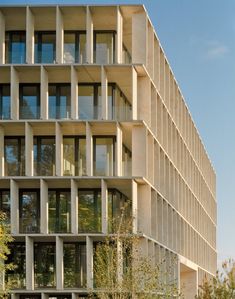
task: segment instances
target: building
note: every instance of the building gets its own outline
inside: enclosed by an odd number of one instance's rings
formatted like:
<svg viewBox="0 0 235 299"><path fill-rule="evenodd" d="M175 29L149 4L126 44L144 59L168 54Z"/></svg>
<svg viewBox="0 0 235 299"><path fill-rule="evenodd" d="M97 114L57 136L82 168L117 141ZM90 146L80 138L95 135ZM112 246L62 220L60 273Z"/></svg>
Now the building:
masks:
<svg viewBox="0 0 235 299"><path fill-rule="evenodd" d="M11 231L15 239L10 259L19 265L7 278L14 280L13 299L82 298L86 297L86 286L92 287L92 256L94 243L103 235L109 232L109 220L119 212L121 206L127 199L131 199L134 218L133 230L143 233L143 243L147 252L157 258L176 256L178 261L174 276L180 286L185 285L184 292L187 299L193 298L204 275L214 275L216 270L216 215L215 174L201 140L147 13L142 5L100 6L0 6L0 208L8 213L11 224Z"/></svg>

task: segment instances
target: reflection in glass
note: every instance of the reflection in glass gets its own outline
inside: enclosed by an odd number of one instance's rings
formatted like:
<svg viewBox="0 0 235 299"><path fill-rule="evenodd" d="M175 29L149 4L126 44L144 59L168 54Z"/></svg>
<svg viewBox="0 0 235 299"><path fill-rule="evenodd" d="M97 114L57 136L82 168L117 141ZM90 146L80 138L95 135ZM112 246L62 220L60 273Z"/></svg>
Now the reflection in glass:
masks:
<svg viewBox="0 0 235 299"><path fill-rule="evenodd" d="M20 100L19 115L20 119L38 119L40 114L40 85L38 84L20 84Z"/></svg>
<svg viewBox="0 0 235 299"><path fill-rule="evenodd" d="M109 64L114 63L115 51L115 32L95 32L94 35L94 47L95 51L94 56L94 62L98 64Z"/></svg>
<svg viewBox="0 0 235 299"><path fill-rule="evenodd" d="M49 32L35 32L35 47L34 51L35 55L35 63L53 63L55 62L56 44L56 33L53 31Z"/></svg>
<svg viewBox="0 0 235 299"><path fill-rule="evenodd" d="M24 137L5 137L4 142L4 158L5 164L4 162L5 170L5 176L21 176L25 174L25 141Z"/></svg>
<svg viewBox="0 0 235 299"><path fill-rule="evenodd" d="M86 246L85 244L77 243L64 243L64 287L67 288L75 288L73 287L81 288L86 287Z"/></svg>
<svg viewBox="0 0 235 299"><path fill-rule="evenodd" d="M80 233L95 232L100 232L101 230L101 194L100 190L78 190L78 230Z"/></svg>
<svg viewBox="0 0 235 299"><path fill-rule="evenodd" d="M86 34L85 32L73 31L65 31L64 36L64 63L85 63L86 61Z"/></svg>
<svg viewBox="0 0 235 299"><path fill-rule="evenodd" d="M71 88L70 84L49 84L49 95L48 99L49 103L49 118L53 119L57 119L66 118L64 119L70 118L71 102Z"/></svg>
<svg viewBox="0 0 235 299"><path fill-rule="evenodd" d="M6 36L5 44L6 46L6 52L5 50L6 56L6 63L10 63L21 64L26 62L26 35L25 31L15 31L17 32L12 31L8 31L5 36Z"/></svg>
<svg viewBox="0 0 235 299"><path fill-rule="evenodd" d="M55 138L53 137L48 137L36 136L38 137L34 137L34 149L33 147L34 153L34 175L39 176L51 176L55 175Z"/></svg>
<svg viewBox="0 0 235 299"><path fill-rule="evenodd" d="M19 199L19 214L20 220L19 227L20 233L39 233L40 231L40 197L39 190L32 190L28 189L30 190L21 190L19 194L20 194Z"/></svg>
<svg viewBox="0 0 235 299"><path fill-rule="evenodd" d="M130 150L124 145L122 147L122 175L125 176L131 176L132 170L131 172L132 168L132 155Z"/></svg>
<svg viewBox="0 0 235 299"><path fill-rule="evenodd" d="M94 175L99 176L113 176L114 174L114 167L115 147L115 138L113 137L94 137L93 140L94 165Z"/></svg>
<svg viewBox="0 0 235 299"><path fill-rule="evenodd" d="M36 288L55 287L56 285L56 263L55 244L53 243L34 243L34 276L35 286Z"/></svg>
<svg viewBox="0 0 235 299"><path fill-rule="evenodd" d="M6 216L5 224L6 222L6 224L10 224L10 190L0 189L0 209Z"/></svg>
<svg viewBox="0 0 235 299"><path fill-rule="evenodd" d="M64 137L63 142L63 175L74 176L81 176L86 175L86 141L85 137Z"/></svg>
<svg viewBox="0 0 235 299"><path fill-rule="evenodd" d="M0 84L0 119L10 119L10 106L11 108L10 99L10 84Z"/></svg>
<svg viewBox="0 0 235 299"><path fill-rule="evenodd" d="M13 289L21 289L25 288L26 284L26 275L25 277L26 269L26 264L25 247L25 243L13 243L9 245L10 254L6 262L9 264L13 263L12 264L16 267L12 270L7 270L5 278L7 282L11 285Z"/></svg>
<svg viewBox="0 0 235 299"><path fill-rule="evenodd" d="M131 120L132 116L132 107L131 105L122 91L116 85L115 96L115 106L114 119L119 120Z"/></svg>
<svg viewBox="0 0 235 299"><path fill-rule="evenodd" d="M70 232L71 218L71 202L70 191L62 191L58 189L56 190L49 190L48 195L48 200L49 228L49 233L66 233Z"/></svg>

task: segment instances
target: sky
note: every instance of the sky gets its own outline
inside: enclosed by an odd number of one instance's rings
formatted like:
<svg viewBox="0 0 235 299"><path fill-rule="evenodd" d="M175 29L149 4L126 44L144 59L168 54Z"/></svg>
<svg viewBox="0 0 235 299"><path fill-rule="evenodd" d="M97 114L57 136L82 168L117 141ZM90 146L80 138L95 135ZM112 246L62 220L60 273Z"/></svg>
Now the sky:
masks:
<svg viewBox="0 0 235 299"><path fill-rule="evenodd" d="M0 0L0 4L53 4L116 4L120 3L125 4L140 3L145 5L180 87L213 165L217 174L218 227L218 262L230 257L235 259L235 140L235 39L235 0L143 0L97 1L81 0L74 1L50 0L46 1L32 0Z"/></svg>

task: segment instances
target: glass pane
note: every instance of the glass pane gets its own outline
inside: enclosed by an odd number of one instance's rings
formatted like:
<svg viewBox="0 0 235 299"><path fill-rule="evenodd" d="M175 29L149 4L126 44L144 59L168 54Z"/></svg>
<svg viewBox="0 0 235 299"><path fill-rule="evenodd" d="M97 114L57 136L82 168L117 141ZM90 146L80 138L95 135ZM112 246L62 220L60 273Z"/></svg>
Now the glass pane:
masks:
<svg viewBox="0 0 235 299"><path fill-rule="evenodd" d="M95 159L94 162L94 175L99 176L112 176L114 173L114 142L113 138L94 138L95 143L93 144L95 145L94 152Z"/></svg>
<svg viewBox="0 0 235 299"><path fill-rule="evenodd" d="M62 191L56 190L58 191L49 191L49 208L48 206L49 212L49 233L66 233L70 232L71 212L70 213L71 208L70 204L71 206L70 192L66 191Z"/></svg>
<svg viewBox="0 0 235 299"><path fill-rule="evenodd" d="M78 154L78 171L76 171L76 175L81 176L86 175L86 140L85 138L81 138L79 139Z"/></svg>
<svg viewBox="0 0 235 299"><path fill-rule="evenodd" d="M78 288L86 287L86 245L81 244L77 243L64 243L64 287L67 288L80 287Z"/></svg>
<svg viewBox="0 0 235 299"><path fill-rule="evenodd" d="M10 119L10 105L11 107L10 100L10 85L3 85L1 86L0 87L0 105L1 105L0 109L1 113L0 118L3 119Z"/></svg>
<svg viewBox="0 0 235 299"><path fill-rule="evenodd" d="M76 60L76 49L75 51L76 45L75 47L76 39L76 34L74 33L64 33L64 63L74 63Z"/></svg>
<svg viewBox="0 0 235 299"><path fill-rule="evenodd" d="M34 243L34 266L35 286L36 288L51 287L55 287L56 285L56 263L55 258L56 260L55 249L55 244L41 243Z"/></svg>
<svg viewBox="0 0 235 299"><path fill-rule="evenodd" d="M0 209L4 214L5 212L6 218L6 224L9 224L10 222L10 192L9 190L3 191L0 190Z"/></svg>
<svg viewBox="0 0 235 299"><path fill-rule="evenodd" d="M78 103L79 115L79 119L94 119L95 110L94 103L94 87L92 86L79 86L78 89Z"/></svg>
<svg viewBox="0 0 235 299"><path fill-rule="evenodd" d="M20 193L19 206L20 226L20 232L23 233L38 233L40 230L40 203L38 193L37 191L24 191Z"/></svg>
<svg viewBox="0 0 235 299"><path fill-rule="evenodd" d="M56 36L55 32L48 33L42 32L37 32L39 33L35 33L35 62L38 63L54 63L55 59L55 50L56 40Z"/></svg>
<svg viewBox="0 0 235 299"><path fill-rule="evenodd" d="M6 63L18 63L20 64L25 63L26 59L26 36L25 32L9 32L7 33L6 34Z"/></svg>
<svg viewBox="0 0 235 299"><path fill-rule="evenodd" d="M132 172L131 169L132 171L132 155L130 151L131 150L128 150L126 146L123 145L122 154L122 172L123 176L130 176Z"/></svg>
<svg viewBox="0 0 235 299"><path fill-rule="evenodd" d="M85 33L83 34L79 34L79 63L86 63L86 35Z"/></svg>
<svg viewBox="0 0 235 299"><path fill-rule="evenodd" d="M108 86L108 120L110 120L114 119L114 112L113 114L114 109L114 105L113 92L113 88L112 86Z"/></svg>
<svg viewBox="0 0 235 299"><path fill-rule="evenodd" d="M5 176L19 176L24 175L25 171L25 151L24 138L5 138L4 147L4 151L5 161L4 166L5 164Z"/></svg>
<svg viewBox="0 0 235 299"><path fill-rule="evenodd" d="M34 138L34 173L35 175L46 176L51 176L55 175L55 138L44 138L40 137L38 138Z"/></svg>
<svg viewBox="0 0 235 299"><path fill-rule="evenodd" d="M113 52L114 46L114 34L112 33L96 33L95 36L95 56L94 54L95 59L95 63L102 64L107 64L114 63L114 50Z"/></svg>
<svg viewBox="0 0 235 299"><path fill-rule="evenodd" d="M63 141L63 175L75 176L75 139L73 138L64 138Z"/></svg>
<svg viewBox="0 0 235 299"><path fill-rule="evenodd" d="M39 108L40 108L38 104L39 102L39 90L38 86L20 86L20 119L35 119L39 118Z"/></svg>
<svg viewBox="0 0 235 299"><path fill-rule="evenodd" d="M49 112L49 118L52 119L56 119L56 86L54 85L49 85L48 92L49 93L48 96Z"/></svg>
<svg viewBox="0 0 235 299"><path fill-rule="evenodd" d="M14 243L9 245L11 254L8 256L7 263L11 263L16 267L12 270L8 270L6 273L6 282L10 282L9 283L12 287L13 285L13 289L20 289L25 288L26 284L26 279L25 275L26 271L26 265L25 248L25 244L23 243Z"/></svg>
<svg viewBox="0 0 235 299"><path fill-rule="evenodd" d="M69 118L70 116L70 97L71 89L70 85L66 85L68 86L60 86L59 89L60 90L59 97L59 105L57 108L58 114L58 118Z"/></svg>
<svg viewBox="0 0 235 299"><path fill-rule="evenodd" d="M88 191L83 191L79 190L78 193L78 231L82 233L83 232L100 232L101 230L101 192L99 191L92 191L86 190Z"/></svg>

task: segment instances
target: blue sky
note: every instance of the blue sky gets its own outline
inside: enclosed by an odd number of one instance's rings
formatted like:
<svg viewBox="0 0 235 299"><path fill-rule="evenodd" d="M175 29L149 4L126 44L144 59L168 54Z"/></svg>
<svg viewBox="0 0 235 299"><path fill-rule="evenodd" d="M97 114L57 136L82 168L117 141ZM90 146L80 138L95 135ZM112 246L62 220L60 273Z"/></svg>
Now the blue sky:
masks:
<svg viewBox="0 0 235 299"><path fill-rule="evenodd" d="M122 3L128 4L135 3L144 3L156 30L186 101L217 173L218 226L218 248L219 260L229 257L235 258L235 170L235 54L235 20L234 16L235 6L235 0L158 0L134 1L130 0L110 1L91 1L87 0L81 1L64 1L58 0L54 1L37 1L33 0L19 1L0 0L0 4L64 3L91 4Z"/></svg>

